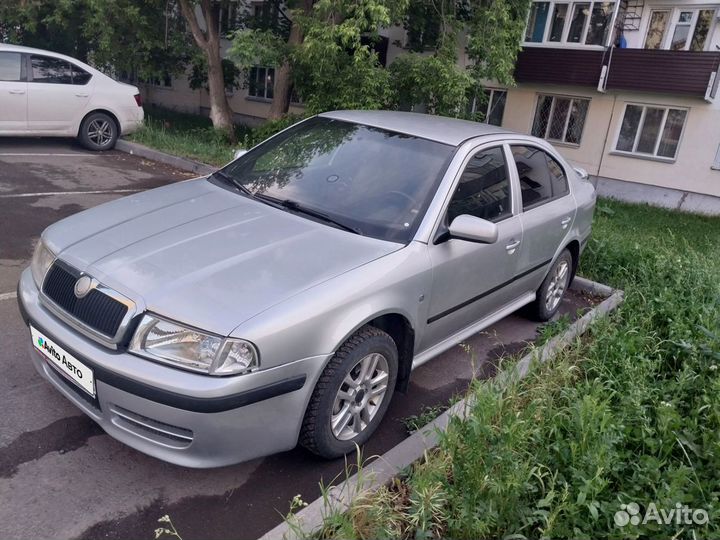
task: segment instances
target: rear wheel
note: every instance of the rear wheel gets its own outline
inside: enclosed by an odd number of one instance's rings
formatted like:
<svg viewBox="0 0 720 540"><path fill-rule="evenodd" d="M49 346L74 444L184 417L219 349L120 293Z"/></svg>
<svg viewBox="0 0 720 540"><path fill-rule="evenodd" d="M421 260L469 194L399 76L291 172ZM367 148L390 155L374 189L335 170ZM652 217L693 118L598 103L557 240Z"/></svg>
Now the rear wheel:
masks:
<svg viewBox="0 0 720 540"><path fill-rule="evenodd" d="M356 445L361 445L366 442L379 425L388 407L394 392L398 368L398 356L396 344L388 334L374 327L367 326L362 328L347 340L334 355L323 372L314 390L304 418L300 436L300 444L312 452L326 458L336 458L353 451Z"/></svg>
<svg viewBox="0 0 720 540"><path fill-rule="evenodd" d="M537 292L535 301L529 305L529 313L531 317L539 321L546 321L550 319L557 313L564 295L569 286L572 274L573 260L571 253L566 249L560 255L554 263Z"/></svg>
<svg viewBox="0 0 720 540"><path fill-rule="evenodd" d="M89 114L82 122L79 133L79 140L84 147L90 150L99 151L112 149L115 145L119 134L117 126L114 120L108 114L100 112Z"/></svg>

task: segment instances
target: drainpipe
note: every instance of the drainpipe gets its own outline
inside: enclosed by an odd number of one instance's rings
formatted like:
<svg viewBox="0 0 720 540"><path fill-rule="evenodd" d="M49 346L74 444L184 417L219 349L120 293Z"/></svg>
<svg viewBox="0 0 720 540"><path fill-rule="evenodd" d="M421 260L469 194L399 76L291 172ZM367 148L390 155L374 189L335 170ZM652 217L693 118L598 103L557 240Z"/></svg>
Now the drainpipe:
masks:
<svg viewBox="0 0 720 540"><path fill-rule="evenodd" d="M596 176L600 177L601 170L604 157L606 153L607 145L611 126L612 126L616 108L617 100L617 95L615 93L612 106L611 115L607 127L602 149L601 156L597 171Z"/></svg>

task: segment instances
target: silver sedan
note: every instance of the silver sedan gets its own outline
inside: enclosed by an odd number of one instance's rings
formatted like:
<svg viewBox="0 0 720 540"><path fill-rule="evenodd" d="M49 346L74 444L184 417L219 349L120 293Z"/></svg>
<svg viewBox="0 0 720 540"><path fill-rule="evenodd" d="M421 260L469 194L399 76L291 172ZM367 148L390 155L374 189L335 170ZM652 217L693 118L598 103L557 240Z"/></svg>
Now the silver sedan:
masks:
<svg viewBox="0 0 720 540"><path fill-rule="evenodd" d="M30 357L40 374L116 439L166 461L193 467L217 467L293 448L297 443L328 459L341 456L366 441L380 424L395 391L405 391L413 369L521 307L540 321L553 317L573 277L590 232L595 200L594 187L543 140L472 122L408 113L372 111L337 111L310 118L268 139L214 174L123 198L64 219L45 230L18 288L19 305L31 332Z"/></svg>

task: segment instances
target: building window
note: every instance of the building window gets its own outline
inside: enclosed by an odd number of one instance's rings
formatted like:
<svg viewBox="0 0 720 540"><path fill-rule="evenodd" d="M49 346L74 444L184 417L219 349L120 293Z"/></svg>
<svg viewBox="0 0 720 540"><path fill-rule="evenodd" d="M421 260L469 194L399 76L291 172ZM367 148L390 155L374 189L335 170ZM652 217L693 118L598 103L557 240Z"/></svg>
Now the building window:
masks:
<svg viewBox="0 0 720 540"><path fill-rule="evenodd" d="M273 94L275 70L271 67L267 67L255 66L250 69L249 75L248 96L271 100L273 99Z"/></svg>
<svg viewBox="0 0 720 540"><path fill-rule="evenodd" d="M676 158L679 142L687 115L687 110L683 109L627 104L615 148L619 152L623 152L646 156L672 159Z"/></svg>
<svg viewBox="0 0 720 540"><path fill-rule="evenodd" d="M604 45L608 38L616 2L557 2L539 1L532 4L526 30L525 43L570 43L590 45Z"/></svg>
<svg viewBox="0 0 720 540"><path fill-rule="evenodd" d="M678 8L674 9L652 10L644 45L645 49L658 49L704 51L708 43L708 37L717 9L693 9Z"/></svg>
<svg viewBox="0 0 720 540"><path fill-rule="evenodd" d="M470 103L470 114L477 117L482 121L489 124L497 126L501 126L507 97L507 91L496 89L483 89L483 96L474 96Z"/></svg>
<svg viewBox="0 0 720 540"><path fill-rule="evenodd" d="M581 141L582 133L589 105L589 99L547 95L539 95L532 129L532 135L553 141L579 145Z"/></svg>

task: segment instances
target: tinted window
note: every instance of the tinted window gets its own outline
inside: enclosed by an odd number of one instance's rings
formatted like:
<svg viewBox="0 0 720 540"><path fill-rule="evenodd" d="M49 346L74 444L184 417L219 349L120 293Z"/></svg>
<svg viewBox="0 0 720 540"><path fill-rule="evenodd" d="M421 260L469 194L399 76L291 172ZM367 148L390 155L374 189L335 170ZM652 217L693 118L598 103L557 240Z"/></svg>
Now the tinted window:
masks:
<svg viewBox="0 0 720 540"><path fill-rule="evenodd" d="M399 242L410 241L419 224L455 149L448 145L360 124L325 118L316 118L304 122L263 143L223 169L223 173L248 189L256 196L266 195L286 202L291 201L308 209L323 213L341 223L359 230L361 234Z"/></svg>
<svg viewBox="0 0 720 540"><path fill-rule="evenodd" d="M54 58L39 56L31 56L32 76L34 82L61 84L72 84L72 77L70 65L67 61Z"/></svg>
<svg viewBox="0 0 720 540"><path fill-rule="evenodd" d="M512 212L510 184L503 152L501 146L490 149L484 150L474 155L466 167L461 177L456 191L450 203L448 210L448 224L458 215L467 214L495 222L510 216Z"/></svg>
<svg viewBox="0 0 720 540"><path fill-rule="evenodd" d="M562 168L556 160L540 149L528 146L511 146L512 152L517 168L520 181L523 205L524 209L543 203L568 193L567 179Z"/></svg>
<svg viewBox="0 0 720 540"><path fill-rule="evenodd" d="M0 81L21 81L21 63L22 58L20 53L8 52L0 52Z"/></svg>
<svg viewBox="0 0 720 540"><path fill-rule="evenodd" d="M88 83L92 75L77 66L73 65L71 66L72 72L72 84L77 85L84 85Z"/></svg>

